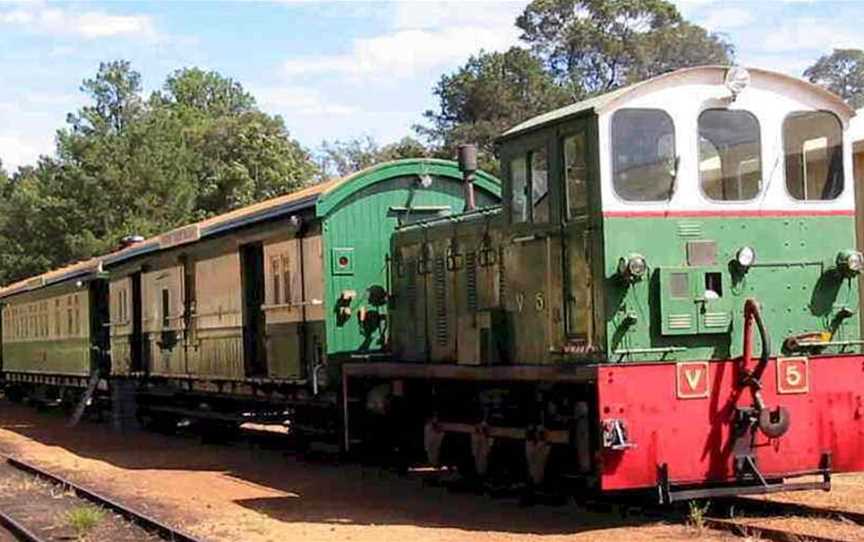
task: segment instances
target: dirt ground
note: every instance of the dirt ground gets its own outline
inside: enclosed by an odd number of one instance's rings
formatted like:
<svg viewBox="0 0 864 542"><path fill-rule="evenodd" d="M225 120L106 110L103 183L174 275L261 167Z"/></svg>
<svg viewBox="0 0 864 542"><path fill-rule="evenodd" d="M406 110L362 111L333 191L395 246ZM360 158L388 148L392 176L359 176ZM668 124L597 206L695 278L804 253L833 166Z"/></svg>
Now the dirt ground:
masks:
<svg viewBox="0 0 864 542"><path fill-rule="evenodd" d="M613 514L587 512L571 505L523 507L513 500L454 493L440 487L431 487L412 477L402 477L376 467L303 461L284 452L260 449L251 445L205 446L191 437L169 437L148 432L112 433L108 424L83 423L76 429L69 429L60 415L0 401L0 451L42 466L185 529L206 540L255 542L276 541L331 541L376 542L418 540L431 542L471 540L475 542L496 541L628 541L742 540L722 534L698 533L683 526L646 523Z"/></svg>
<svg viewBox="0 0 864 542"><path fill-rule="evenodd" d="M4 463L0 463L0 509L46 541L63 541L83 539L89 542L158 542L157 537L128 522L121 517L106 510L102 510L55 485L18 470ZM93 524L83 525L80 519L76 520L74 514L90 513ZM6 540L15 540L14 536ZM0 534L0 541L5 539Z"/></svg>

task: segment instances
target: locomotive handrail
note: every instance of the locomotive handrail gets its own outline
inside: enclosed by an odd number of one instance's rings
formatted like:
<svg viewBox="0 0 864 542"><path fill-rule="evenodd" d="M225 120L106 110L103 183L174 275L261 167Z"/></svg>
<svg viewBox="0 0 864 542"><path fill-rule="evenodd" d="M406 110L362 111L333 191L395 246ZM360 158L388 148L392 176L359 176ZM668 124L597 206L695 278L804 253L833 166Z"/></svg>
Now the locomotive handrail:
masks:
<svg viewBox="0 0 864 542"><path fill-rule="evenodd" d="M682 352L687 350L687 347L671 346L669 347L637 348L618 350L613 351L613 356L622 356L640 354L665 354L669 353Z"/></svg>

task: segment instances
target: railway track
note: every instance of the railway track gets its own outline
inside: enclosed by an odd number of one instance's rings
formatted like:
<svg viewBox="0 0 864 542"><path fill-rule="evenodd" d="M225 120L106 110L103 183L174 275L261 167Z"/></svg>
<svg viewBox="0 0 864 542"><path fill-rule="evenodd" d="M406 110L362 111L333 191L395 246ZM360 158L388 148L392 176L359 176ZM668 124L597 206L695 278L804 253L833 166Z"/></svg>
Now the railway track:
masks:
<svg viewBox="0 0 864 542"><path fill-rule="evenodd" d="M0 540L5 540L10 537L19 542L43 542L43 539L37 535L22 523L15 518L3 511L0 511L0 524L6 532L0 538Z"/></svg>
<svg viewBox="0 0 864 542"><path fill-rule="evenodd" d="M119 515L129 522L164 540L174 542L203 542L202 540L180 530L139 511L135 510L93 490L86 488L63 477L49 472L37 466L18 459L6 456L2 458L9 466L38 478L44 480L73 493L79 498L111 511ZM0 509L0 524L9 531L19 540L25 542L46 542L44 538L37 535L25 525L4 512Z"/></svg>
<svg viewBox="0 0 864 542"><path fill-rule="evenodd" d="M721 499L715 503L730 517L707 516L703 519L704 527L728 532L741 536L747 536L781 542L795 541L820 542L848 542L849 538L818 534L813 534L772 526L759 525L760 517L751 515L735 518L737 513L766 515L772 518L803 518L825 520L864 527L864 513L835 509L823 508L802 504L738 497L739 498Z"/></svg>
<svg viewBox="0 0 864 542"><path fill-rule="evenodd" d="M796 517L838 521L864 527L864 513L817 507L801 504L743 498L730 498L713 501L712 506L720 512L702 517L702 528L721 531L740 536L782 542L848 542L851 538L817 534L811 534L776 526L760 525L759 520ZM130 508L108 497L30 463L10 457L0 456L9 466L72 492L78 497L115 512L127 520L161 539L176 542L203 542L198 538L166 524L150 516ZM34 533L32 529L0 509L0 530L6 529L18 542L47 542L44 538ZM667 508L664 512L653 510L675 522L686 522L687 518L679 510L671 513Z"/></svg>

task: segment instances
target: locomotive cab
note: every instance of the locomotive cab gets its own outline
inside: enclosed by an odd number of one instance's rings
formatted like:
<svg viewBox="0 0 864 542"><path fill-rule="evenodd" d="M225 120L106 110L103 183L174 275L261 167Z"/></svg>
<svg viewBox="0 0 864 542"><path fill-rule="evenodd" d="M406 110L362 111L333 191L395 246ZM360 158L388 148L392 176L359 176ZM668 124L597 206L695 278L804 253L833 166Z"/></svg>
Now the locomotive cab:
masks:
<svg viewBox="0 0 864 542"><path fill-rule="evenodd" d="M505 190L505 281L509 290L502 301L512 322L515 363L729 359L743 354L743 305L749 297L761 303L770 333L792 353L819 338L822 343L860 340L856 277L861 259L850 223L854 208L850 143L842 136L853 112L836 97L797 80L757 70L696 68L657 78L540 116L504 133L499 143Z"/></svg>

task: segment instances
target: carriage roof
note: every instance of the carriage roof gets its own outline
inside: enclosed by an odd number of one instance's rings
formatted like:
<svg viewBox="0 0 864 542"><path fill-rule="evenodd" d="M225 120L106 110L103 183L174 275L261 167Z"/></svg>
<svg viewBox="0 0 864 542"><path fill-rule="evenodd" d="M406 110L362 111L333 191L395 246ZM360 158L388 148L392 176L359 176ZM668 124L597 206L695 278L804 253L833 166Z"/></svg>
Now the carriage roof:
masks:
<svg viewBox="0 0 864 542"><path fill-rule="evenodd" d="M309 186L295 192L263 201L191 224L179 227L110 253L78 262L19 281L0 289L0 299L60 283L91 278L103 272L104 268L163 250L190 243L270 220L306 213L316 218L323 218L354 194L376 183L403 176L430 174L461 180L462 175L455 162L439 159L419 158L399 160L378 164L343 177ZM497 180L489 174L477 171L475 185L481 190L500 195L500 187Z"/></svg>

